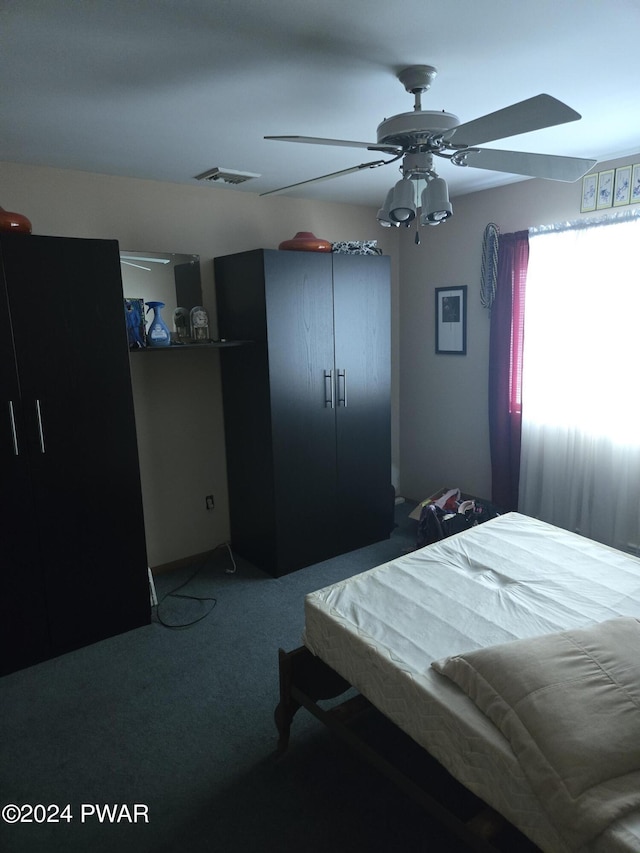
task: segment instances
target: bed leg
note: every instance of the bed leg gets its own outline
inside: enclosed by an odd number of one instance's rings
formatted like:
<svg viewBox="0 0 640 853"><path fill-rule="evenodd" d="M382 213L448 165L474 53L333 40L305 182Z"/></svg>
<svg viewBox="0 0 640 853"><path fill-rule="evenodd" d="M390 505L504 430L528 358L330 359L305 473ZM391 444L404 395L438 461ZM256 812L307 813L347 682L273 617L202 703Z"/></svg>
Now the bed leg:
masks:
<svg viewBox="0 0 640 853"><path fill-rule="evenodd" d="M505 818L487 805L476 813L473 817L466 821L466 826L474 836L489 842L493 841L505 827L507 823Z"/></svg>
<svg viewBox="0 0 640 853"><path fill-rule="evenodd" d="M280 700L274 712L274 719L279 736L278 743L278 753L282 754L286 751L289 741L291 724L295 714L300 707L300 703L293 699L291 692L293 681L293 666L292 657L296 652L287 653L283 649L279 649L279 682Z"/></svg>
<svg viewBox="0 0 640 853"><path fill-rule="evenodd" d="M350 688L350 684L322 661L311 653L306 647L302 646L289 652L279 649L279 667L280 701L273 715L279 735L278 750L281 754L287 749L291 724L298 709L303 706L313 712L317 708L316 704L319 699L331 699L339 696Z"/></svg>

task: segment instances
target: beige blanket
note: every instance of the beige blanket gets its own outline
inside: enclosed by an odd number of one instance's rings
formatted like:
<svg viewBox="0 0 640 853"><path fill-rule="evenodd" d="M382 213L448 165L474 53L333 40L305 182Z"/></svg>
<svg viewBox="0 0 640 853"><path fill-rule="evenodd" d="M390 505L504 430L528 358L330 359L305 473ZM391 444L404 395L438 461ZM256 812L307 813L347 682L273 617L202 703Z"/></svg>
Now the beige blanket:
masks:
<svg viewBox="0 0 640 853"><path fill-rule="evenodd" d="M640 808L640 621L629 618L617 618L585 628L505 643L432 663L432 667L458 684L505 735L546 812L570 851L580 850L619 817Z"/></svg>

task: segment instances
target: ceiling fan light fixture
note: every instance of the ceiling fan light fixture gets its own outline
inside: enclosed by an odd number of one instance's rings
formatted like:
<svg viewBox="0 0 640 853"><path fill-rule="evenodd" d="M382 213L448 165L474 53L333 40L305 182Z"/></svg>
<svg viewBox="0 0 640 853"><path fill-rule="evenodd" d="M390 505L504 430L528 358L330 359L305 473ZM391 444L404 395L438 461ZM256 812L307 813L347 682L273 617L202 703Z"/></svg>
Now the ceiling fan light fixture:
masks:
<svg viewBox="0 0 640 853"><path fill-rule="evenodd" d="M431 224L437 224L449 218L453 214L453 209L449 199L448 188L446 182L443 178L435 178L429 182L421 194L421 211L420 222L422 225Z"/></svg>
<svg viewBox="0 0 640 853"><path fill-rule="evenodd" d="M393 194L393 188L388 191L383 207L378 210L377 215L377 222L383 227L399 227L399 222L395 221L390 218L390 207Z"/></svg>
<svg viewBox="0 0 640 853"><path fill-rule="evenodd" d="M404 178L397 182L391 192L391 198L389 206L389 217L393 222L406 224L412 221L416 215L416 207L414 201L414 185L411 180Z"/></svg>

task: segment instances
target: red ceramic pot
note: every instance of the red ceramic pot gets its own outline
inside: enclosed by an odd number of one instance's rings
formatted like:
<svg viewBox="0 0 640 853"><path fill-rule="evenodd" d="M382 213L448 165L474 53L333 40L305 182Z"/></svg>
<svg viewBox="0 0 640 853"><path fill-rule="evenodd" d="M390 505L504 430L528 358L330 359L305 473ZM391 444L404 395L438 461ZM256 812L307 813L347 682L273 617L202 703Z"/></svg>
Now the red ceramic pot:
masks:
<svg viewBox="0 0 640 853"><path fill-rule="evenodd" d="M298 232L292 239L284 241L279 245L279 250L315 251L313 252L331 252L332 248L332 244L325 240L318 238L311 232Z"/></svg>
<svg viewBox="0 0 640 853"><path fill-rule="evenodd" d="M32 225L28 218L21 214L7 211L0 207L0 231L5 232L25 233L30 234L32 230Z"/></svg>

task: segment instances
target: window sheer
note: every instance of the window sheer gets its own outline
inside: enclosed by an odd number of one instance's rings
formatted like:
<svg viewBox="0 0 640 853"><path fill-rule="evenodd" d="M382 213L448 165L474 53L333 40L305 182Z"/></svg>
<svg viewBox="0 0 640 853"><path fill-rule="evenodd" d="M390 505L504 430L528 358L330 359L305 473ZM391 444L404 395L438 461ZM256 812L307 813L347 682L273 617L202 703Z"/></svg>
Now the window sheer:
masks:
<svg viewBox="0 0 640 853"><path fill-rule="evenodd" d="M530 235L524 334L522 434L519 510L625 550L637 550L640 539L640 389L636 380L639 369L640 283L637 260L640 243L640 220L639 216Z"/></svg>

